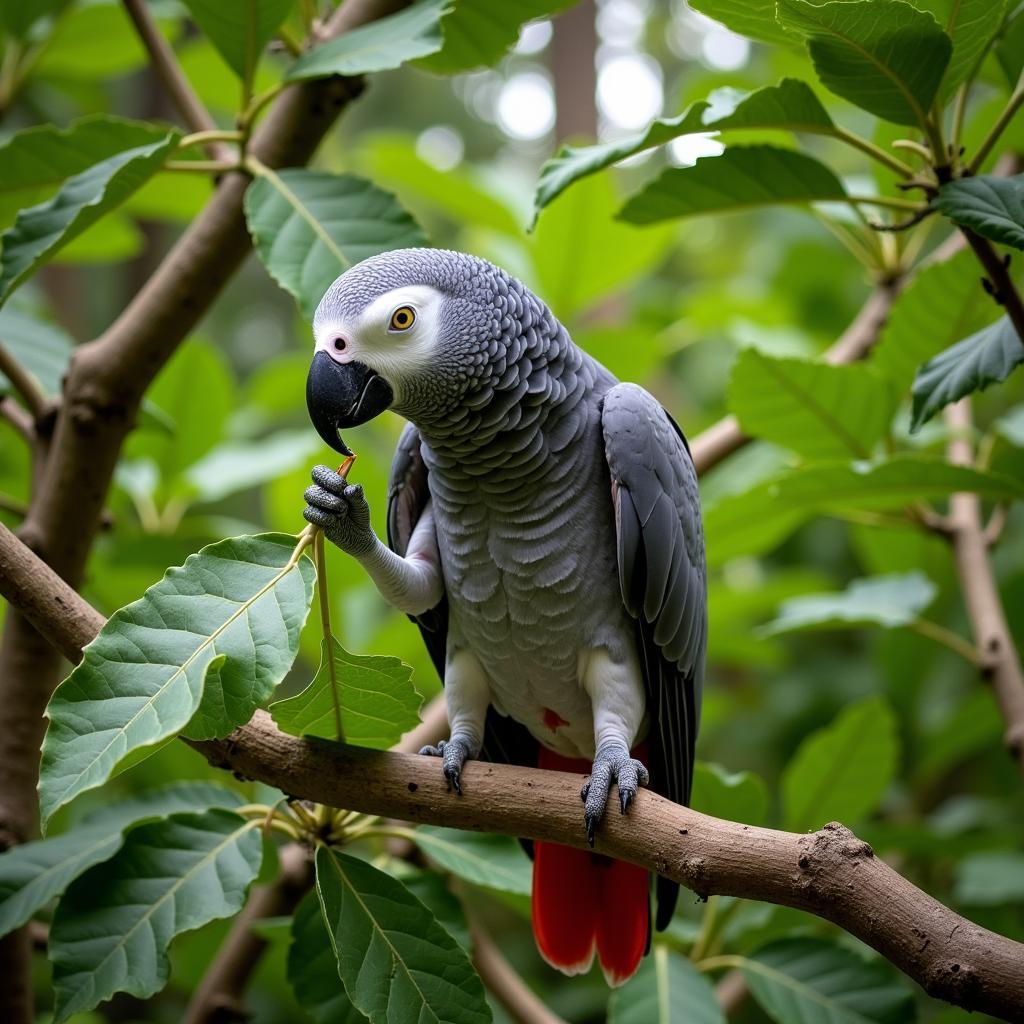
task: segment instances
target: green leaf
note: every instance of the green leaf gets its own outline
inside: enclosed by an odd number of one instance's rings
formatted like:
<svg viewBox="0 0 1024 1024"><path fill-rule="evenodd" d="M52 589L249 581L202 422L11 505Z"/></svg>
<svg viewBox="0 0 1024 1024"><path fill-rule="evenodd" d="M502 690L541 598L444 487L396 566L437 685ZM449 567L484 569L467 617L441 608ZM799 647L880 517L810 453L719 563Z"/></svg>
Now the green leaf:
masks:
<svg viewBox="0 0 1024 1024"><path fill-rule="evenodd" d="M334 75L355 75L394 69L409 61L437 53L443 45L441 18L455 9L454 0L420 0L404 9L354 29L311 50L299 57L286 73L285 80L290 81Z"/></svg>
<svg viewBox="0 0 1024 1024"><path fill-rule="evenodd" d="M422 903L397 880L356 858L321 847L316 852L317 890L340 975L353 1004L375 1024L398 1019L439 1024L484 1024L492 1019L482 985L465 952Z"/></svg>
<svg viewBox="0 0 1024 1024"><path fill-rule="evenodd" d="M613 219L613 213L618 205L618 197L609 176L595 176L579 183L564 200L546 210L526 245L537 280L537 288L557 316L570 323L582 311L593 305L606 302L640 276L649 274L665 257L674 240L675 233L671 225L642 231Z"/></svg>
<svg viewBox="0 0 1024 1024"><path fill-rule="evenodd" d="M735 362L729 385L729 406L746 433L787 447L809 459L852 457L869 458L886 432L899 397L883 378L864 365L837 366L798 358L771 357L753 348L744 349Z"/></svg>
<svg viewBox="0 0 1024 1024"><path fill-rule="evenodd" d="M811 734L804 739L783 773L782 786L785 828L790 831L804 831L819 828L828 821L838 820L851 826L876 810L898 767L899 748L894 716L884 699L875 697L852 704L845 708L830 725Z"/></svg>
<svg viewBox="0 0 1024 1024"><path fill-rule="evenodd" d="M869 365L891 380L900 394L908 390L919 366L943 350L991 321L992 301L978 284L977 266L973 252L963 251L947 261L931 265L916 274L909 286L896 299L879 341L872 351Z"/></svg>
<svg viewBox="0 0 1024 1024"><path fill-rule="evenodd" d="M180 138L176 131L170 131L160 141L135 147L108 158L67 180L52 200L20 212L13 226L2 234L0 258L0 303L23 280L70 241L122 202L158 171Z"/></svg>
<svg viewBox="0 0 1024 1024"><path fill-rule="evenodd" d="M362 656L350 654L332 637L342 719L346 742L385 750L395 744L402 735L418 723L422 699L411 684L412 669L396 658L384 656ZM273 719L283 731L296 736L311 735L332 739L336 738L334 706L327 656L327 643L321 643L321 662L313 681L299 694L274 703L270 709Z"/></svg>
<svg viewBox="0 0 1024 1024"><path fill-rule="evenodd" d="M613 142L583 147L563 146L555 157L545 163L541 169L534 200L534 221L540 211L574 182L620 161L688 134L737 129L777 129L826 135L835 132L835 124L812 90L802 81L786 78L777 85L764 88L746 96L729 89L718 90L705 101L697 102L675 118L655 119L644 132Z"/></svg>
<svg viewBox="0 0 1024 1024"><path fill-rule="evenodd" d="M575 0L505 0L500 4L484 0L420 0L408 8L353 30L300 56L287 72L286 80L321 77L333 74L354 75L393 69L411 61L430 71L449 74L495 64L515 42L524 23L554 13L571 5Z"/></svg>
<svg viewBox="0 0 1024 1024"><path fill-rule="evenodd" d="M308 557L288 566L295 540L287 535L270 534L222 540L190 556L182 567L172 569L139 600L115 612L85 650L83 660L53 694L47 710L49 725L44 742L40 781L40 800L44 825L56 809L144 756L188 726L189 735L198 739L224 735L250 718L254 709L268 697L296 657L299 635L312 599L314 569Z"/></svg>
<svg viewBox="0 0 1024 1024"><path fill-rule="evenodd" d="M972 491L990 499L1011 501L1024 497L1024 487L1019 480L993 473L982 473L921 455L906 454L876 463L816 465L785 473L758 484L742 494L726 495L704 506L704 523L709 563L718 566L732 557L759 553L776 544L804 520L816 514L842 515L845 509L893 510L921 499L944 497L959 491Z"/></svg>
<svg viewBox="0 0 1024 1024"><path fill-rule="evenodd" d="M794 40L777 21L775 15L775 0L689 0L689 6L708 17L720 22L733 31L758 41L776 44L792 44Z"/></svg>
<svg viewBox="0 0 1024 1024"><path fill-rule="evenodd" d="M932 14L951 39L953 44L952 55L942 83L942 94L948 96L974 71L1002 25L1008 0L912 0L915 6Z"/></svg>
<svg viewBox="0 0 1024 1024"><path fill-rule="evenodd" d="M812 3L807 0L778 0L778 17L783 26L806 36L808 49L822 83L834 93L885 120L904 125L923 124L950 60L953 45L932 16L898 0L861 0L857 3L843 2Z"/></svg>
<svg viewBox="0 0 1024 1024"><path fill-rule="evenodd" d="M745 960L741 968L753 996L769 1016L779 1024L909 1024L916 1018L913 993L883 965L864 961L854 953L830 941L810 938L785 938L772 943Z"/></svg>
<svg viewBox="0 0 1024 1024"><path fill-rule="evenodd" d="M72 340L57 326L10 309L2 309L0 313L0 343L12 353L19 362L35 379L46 395L53 396L60 393L62 380L73 348ZM9 392L10 386L6 377L0 374L0 393Z"/></svg>
<svg viewBox="0 0 1024 1024"><path fill-rule="evenodd" d="M245 194L245 217L263 263L280 285L296 297L305 316L309 319L332 281L354 264L383 251L429 244L419 226L393 195L356 176L296 169L267 174L253 182Z"/></svg>
<svg viewBox="0 0 1024 1024"><path fill-rule="evenodd" d="M57 1024L76 1012L89 1009L120 991L145 998L161 990L169 977L168 945L175 936L220 918L229 917L242 907L247 889L258 873L263 852L258 822L247 821L228 811L214 810L199 814L183 813L131 830L116 857L89 870L70 886L59 905L51 927L49 949L54 968Z"/></svg>
<svg viewBox="0 0 1024 1024"><path fill-rule="evenodd" d="M956 223L998 243L1024 250L1024 173L1010 178L988 175L962 178L943 185L932 204Z"/></svg>
<svg viewBox="0 0 1024 1024"><path fill-rule="evenodd" d="M51 185L51 191L67 178L85 171L98 163L132 148L159 142L165 138L168 128L152 123L129 120L108 115L92 115L72 122L67 128L59 128L51 124L35 126L15 133L0 148L0 197L16 200L27 193L35 197L40 189Z"/></svg>
<svg viewBox="0 0 1024 1024"><path fill-rule="evenodd" d="M1024 343L1007 315L996 322L947 349L920 367L912 387L913 403L911 431L916 431L946 405L976 391L985 390L990 384L1005 381L1012 371L1024 361Z"/></svg>
<svg viewBox="0 0 1024 1024"><path fill-rule="evenodd" d="M721 156L698 159L692 167L669 168L629 199L618 215L620 219L637 224L648 224L672 218L734 211L753 207L786 204L806 204L819 201L844 199L846 194L838 177L818 160L799 152L767 145L729 147Z"/></svg>
<svg viewBox="0 0 1024 1024"><path fill-rule="evenodd" d="M434 863L465 881L481 887L522 896L529 896L532 888L532 866L523 849L517 841L508 837L421 825L415 829L412 837L423 853Z"/></svg>
<svg viewBox="0 0 1024 1024"><path fill-rule="evenodd" d="M993 850L972 854L957 864L954 888L954 897L959 903L981 906L1001 907L1010 904L1024 904L1024 854L1017 850Z"/></svg>
<svg viewBox="0 0 1024 1024"><path fill-rule="evenodd" d="M15 846L0 855L0 936L26 923L34 914L63 892L72 881L92 866L107 860L121 848L125 830L140 821L166 816L181 811L193 811L215 806L237 808L243 801L235 792L213 783L193 782L177 782L119 801L88 816L82 824L59 836Z"/></svg>
<svg viewBox="0 0 1024 1024"><path fill-rule="evenodd" d="M1016 86L1024 67L1024 11L1018 11L1007 27L1003 35L999 40L995 52L997 61L1002 69L1007 83L1011 89Z"/></svg>
<svg viewBox="0 0 1024 1024"><path fill-rule="evenodd" d="M236 0L227 4L220 0L183 0L193 19L233 70L244 80L249 81L264 49L292 7L295 0Z"/></svg>
<svg viewBox="0 0 1024 1024"><path fill-rule="evenodd" d="M608 1024L677 1024L684 1021L688 1024L725 1024L725 1018L710 981L686 958L659 943L654 946L651 954L643 960L636 974L620 988L613 989L608 1004Z"/></svg>
<svg viewBox="0 0 1024 1024"><path fill-rule="evenodd" d="M27 37L28 31L38 20L57 13L71 1L69 0L33 0L27 4L17 0L3 0L0 4L0 23L10 34L23 39Z"/></svg>
<svg viewBox="0 0 1024 1024"><path fill-rule="evenodd" d="M201 460L189 467L185 474L185 480L202 501L217 501L233 493L260 485L304 464L322 446L319 438L307 429L280 431L259 440L225 442L208 452Z"/></svg>
<svg viewBox="0 0 1024 1024"><path fill-rule="evenodd" d="M768 635L808 630L870 625L893 628L911 625L936 596L937 586L922 573L915 571L903 574L896 574L853 580L844 591L837 593L806 594L789 599L782 604L775 619L762 629Z"/></svg>
<svg viewBox="0 0 1024 1024"><path fill-rule="evenodd" d="M338 974L337 965L317 893L311 890L301 900L295 912L291 928L291 939L287 959L287 976L297 1001L316 1024L364 1024L366 1016L354 1007Z"/></svg>
<svg viewBox="0 0 1024 1024"><path fill-rule="evenodd" d="M491 0L459 0L442 19L443 45L439 52L425 56L416 62L419 67L438 73L451 74L495 65L517 41L521 26L530 21L555 14L573 5L577 0L503 0L498 5Z"/></svg>
<svg viewBox="0 0 1024 1024"><path fill-rule="evenodd" d="M766 786L761 777L749 771L729 772L720 765L708 762L698 761L695 766L692 806L707 814L727 820L758 825L765 823L768 807L768 795Z"/></svg>

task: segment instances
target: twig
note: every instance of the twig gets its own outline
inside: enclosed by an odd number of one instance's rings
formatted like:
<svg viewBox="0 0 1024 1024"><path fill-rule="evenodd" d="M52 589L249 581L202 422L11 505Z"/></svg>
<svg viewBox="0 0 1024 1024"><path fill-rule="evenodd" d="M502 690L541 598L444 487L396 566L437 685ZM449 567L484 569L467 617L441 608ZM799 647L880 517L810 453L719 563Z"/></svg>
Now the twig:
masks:
<svg viewBox="0 0 1024 1024"><path fill-rule="evenodd" d="M953 548L961 587L976 646L980 653L983 676L991 685L1005 725L1004 744L1024 775L1024 672L1009 627L988 553L988 544L982 524L980 499L974 493L962 493L951 496L949 518ZM948 459L952 464L973 466L970 401L966 398L946 407L944 415L952 436L948 445Z"/></svg>
<svg viewBox="0 0 1024 1024"><path fill-rule="evenodd" d="M514 1021L520 1024L567 1024L564 1020L549 1009L543 1002L528 986L504 956L494 941L483 927L470 916L469 925L473 951L473 962L485 986L500 1001Z"/></svg>
<svg viewBox="0 0 1024 1024"><path fill-rule="evenodd" d="M1022 75L1016 87L1007 104L994 124L969 165L970 174L976 174L983 164L1006 128L1010 123L1018 110L1024 102L1024 75Z"/></svg>
<svg viewBox="0 0 1024 1024"><path fill-rule="evenodd" d="M987 547L991 548L997 543L1008 520L1008 505L1001 503L995 506L984 529L983 537Z"/></svg>
<svg viewBox="0 0 1024 1024"><path fill-rule="evenodd" d="M139 36L150 56L155 72L186 125L193 132L216 132L218 127L212 116L192 88L178 63L172 48L162 34L144 0L123 0L126 10L134 25ZM222 161L230 158L230 149L212 139L207 145L208 153L216 160Z"/></svg>
<svg viewBox="0 0 1024 1024"><path fill-rule="evenodd" d="M15 391L20 395L34 420L41 420L47 409L47 400L31 376L7 347L0 343L0 373L7 377Z"/></svg>
<svg viewBox="0 0 1024 1024"><path fill-rule="evenodd" d="M833 133L835 137L861 151L873 159L887 167L902 178L913 178L914 172L912 168L865 138L840 126L836 126Z"/></svg>
<svg viewBox="0 0 1024 1024"><path fill-rule="evenodd" d="M235 919L211 966L193 996L184 1015L183 1024L221 1024L228 1020L245 1020L248 1016L238 1001L269 942L254 930L254 926L263 919L290 914L313 883L314 874L309 852L301 846L292 842L279 850L280 872L271 884L254 887L245 906Z"/></svg>
<svg viewBox="0 0 1024 1024"><path fill-rule="evenodd" d="M595 851L634 863L680 883L705 898L717 893L802 909L834 923L874 948L937 998L1010 1021L1024 1021L1019 995L1024 988L1024 945L975 925L921 891L884 862L842 825L832 822L814 834L793 834L716 819L642 789L628 815L608 814L598 835ZM376 751L280 733L267 713L258 710L250 723L221 740L189 743L215 766L273 786L296 798L363 813L525 837L589 850L579 807L579 779L565 773L472 761L465 767L462 797L452 796L434 760L409 754ZM46 638L75 662L106 620L9 532L0 528L0 591L38 626Z"/></svg>
<svg viewBox="0 0 1024 1024"><path fill-rule="evenodd" d="M28 505L21 501L5 494L0 493L0 511L5 511L9 513L23 518L28 512Z"/></svg>
<svg viewBox="0 0 1024 1024"><path fill-rule="evenodd" d="M1016 331L1021 344L1024 345L1024 302L1009 272L1009 261L1000 256L991 242L967 227L960 227L963 235L985 270L990 283L992 296L997 303L1003 306Z"/></svg>
<svg viewBox="0 0 1024 1024"><path fill-rule="evenodd" d="M977 667L982 666L982 659L979 651L970 643L962 638L954 632L928 619L918 618L909 625L911 629L921 635L949 649Z"/></svg>
<svg viewBox="0 0 1024 1024"><path fill-rule="evenodd" d="M6 420L29 445L34 445L36 438L33 420L27 411L9 396L2 396L0 400L0 419Z"/></svg>

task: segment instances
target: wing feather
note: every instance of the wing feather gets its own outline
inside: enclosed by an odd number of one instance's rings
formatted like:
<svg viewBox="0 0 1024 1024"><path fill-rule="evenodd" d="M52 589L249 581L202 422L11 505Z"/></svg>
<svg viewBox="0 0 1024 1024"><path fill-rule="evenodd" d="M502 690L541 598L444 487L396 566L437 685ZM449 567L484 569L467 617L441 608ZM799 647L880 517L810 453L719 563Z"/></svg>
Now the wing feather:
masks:
<svg viewBox="0 0 1024 1024"><path fill-rule="evenodd" d="M652 788L676 802L687 803L691 792L706 643L706 571L696 475L685 438L673 420L649 393L634 384L619 384L604 396L602 423L615 514L618 565L624 606L636 622L637 649L644 680L650 725L648 744ZM657 928L664 928L672 916L678 895L677 884L658 878Z"/></svg>

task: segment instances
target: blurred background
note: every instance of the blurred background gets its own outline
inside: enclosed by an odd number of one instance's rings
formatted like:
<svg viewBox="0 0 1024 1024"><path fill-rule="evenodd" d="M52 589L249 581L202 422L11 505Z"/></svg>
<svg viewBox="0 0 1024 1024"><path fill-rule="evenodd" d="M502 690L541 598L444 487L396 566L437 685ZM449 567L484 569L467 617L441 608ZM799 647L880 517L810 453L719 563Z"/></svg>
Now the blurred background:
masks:
<svg viewBox="0 0 1024 1024"><path fill-rule="evenodd" d="M526 232L538 169L561 142L617 139L720 88L749 89L790 75L811 78L806 56L749 42L674 0L586 0L558 18L528 24L513 52L493 69L444 79L410 67L377 75L320 149L313 166L358 173L398 195L437 246L468 250L506 267L547 301L577 342L624 379L640 382L658 396L691 437L726 413L730 365L746 346L774 354L819 354L842 334L873 286L864 271L814 215L799 211L764 211L636 228L612 219L624 194L665 160L681 166L722 149L718 139L694 135L615 171L586 178L543 212L533 233ZM910 630L849 629L771 636L761 631L789 596L841 589L855 577L920 569L937 585L928 617L968 636L948 545L917 530L829 518L811 520L769 551L729 559L711 576L709 668L698 756L742 777L751 820L782 826L779 779L801 741L857 700L881 696L893 715L884 793L852 827L927 891L1001 933L1024 938L1024 806L1019 779L1001 745L1002 721L974 669L957 655ZM237 533L301 530L302 493L313 463L332 460L308 425L303 396L312 335L292 300L252 257L159 378L118 472L106 528L90 564L84 595L106 613L128 602L203 544ZM60 363L67 347L104 331L212 190L199 175L161 175L69 246L0 312L0 334L29 314L52 324L39 356ZM130 23L117 2L80 0L69 7L24 82L0 70L0 137L34 124L111 111L128 117L175 120ZM414 667L416 688L429 699L440 689L414 626L386 607L357 565L329 552L336 632L347 648L361 654L396 654ZM521 904L475 894L509 957L558 1013L575 1022L604 1020L607 992L598 974L568 982L539 962ZM150 4L202 101L228 127L238 102L238 81L173 0ZM145 1006L117 998L103 1019L174 1020L229 924L221 921L175 943L172 987ZM724 900L720 951L743 953L782 933L830 931L822 922L797 912ZM345 435L360 457L352 476L365 486L382 535L389 458L402 423L391 414ZM702 481L704 501L746 489L793 460L787 452L760 442L729 458ZM253 1019L266 1024L300 1019L284 978L286 931L267 927L273 943L252 987ZM172 744L92 798L103 800L174 777L201 778L217 774L184 745ZM995 556L1011 626L1024 632L1024 534L1017 511ZM0 422L0 517L13 528L27 494L27 458L8 424ZM989 424L1024 400L1024 373L979 400L978 421ZM319 655L319 631L309 628L288 686L294 692L312 677ZM674 937L685 947L696 934L706 909L685 893ZM858 153L816 141L847 180L866 173ZM871 136L872 117L818 91L845 125ZM23 189L0 192L0 222L6 227L34 195ZM921 997L921 1019L951 1024L968 1016ZM994 465L1019 474L1021 449L992 441ZM288 59L286 54L262 61L256 91L275 83ZM748 1000L733 1019L765 1021L764 1012ZM914 442L942 450L939 425Z"/></svg>

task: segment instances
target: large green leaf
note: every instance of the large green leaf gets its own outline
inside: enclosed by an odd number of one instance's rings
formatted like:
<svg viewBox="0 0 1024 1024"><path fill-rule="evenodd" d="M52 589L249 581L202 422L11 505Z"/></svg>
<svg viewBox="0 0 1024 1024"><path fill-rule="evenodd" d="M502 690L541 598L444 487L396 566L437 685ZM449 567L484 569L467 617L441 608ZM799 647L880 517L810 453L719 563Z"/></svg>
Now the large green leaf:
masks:
<svg viewBox="0 0 1024 1024"><path fill-rule="evenodd" d="M677 1024L684 1021L688 1024L725 1024L725 1017L709 980L685 957L671 951L663 944L657 944L641 964L636 974L622 986L613 990L608 1003L608 1024Z"/></svg>
<svg viewBox="0 0 1024 1024"><path fill-rule="evenodd" d="M293 6L295 0L235 0L226 4L221 0L183 0L196 23L235 72L246 81L250 81L263 50Z"/></svg>
<svg viewBox="0 0 1024 1024"><path fill-rule="evenodd" d="M805 831L819 828L828 821L837 820L853 825L876 809L898 768L899 748L895 717L884 699L876 696L847 706L831 724L807 736L802 742L783 773L782 786L785 828L792 831Z"/></svg>
<svg viewBox="0 0 1024 1024"><path fill-rule="evenodd" d="M465 952L422 903L397 880L356 858L321 847L316 852L317 890L339 973L352 1003L375 1024L399 1020L433 1024L483 1024L492 1020L482 985Z"/></svg>
<svg viewBox="0 0 1024 1024"><path fill-rule="evenodd" d="M133 147L98 163L68 179L54 197L46 202L20 212L13 226L2 234L0 258L0 303L4 300L17 285L65 245L126 199L157 172L179 139L177 131L170 131L158 141Z"/></svg>
<svg viewBox="0 0 1024 1024"><path fill-rule="evenodd" d="M1000 907L1009 903L1024 904L1024 853L1018 850L987 850L967 857L957 865L954 892L955 899L961 903L980 906Z"/></svg>
<svg viewBox="0 0 1024 1024"><path fill-rule="evenodd" d="M262 842L257 821L246 821L230 811L213 810L202 813L179 813L161 821L142 825L129 832L117 856L92 868L71 884L55 912L49 943L56 994L55 1023L65 1020L74 1012L90 1009L120 991L145 999L165 986L169 973L168 945L175 936L239 911L262 860Z"/></svg>
<svg viewBox="0 0 1024 1024"><path fill-rule="evenodd" d="M0 343L12 353L23 367L35 378L47 395L59 395L62 380L72 351L72 341L58 326L10 309L2 309L0 313ZM0 394L9 391L9 381L0 373Z"/></svg>
<svg viewBox="0 0 1024 1024"><path fill-rule="evenodd" d="M770 357L753 348L746 348L734 365L729 387L729 406L746 433L787 447L810 459L840 458L844 456L868 459L885 433L897 404L896 390L868 367L861 365L838 366L797 358Z"/></svg>
<svg viewBox="0 0 1024 1024"><path fill-rule="evenodd" d="M962 178L943 185L932 204L956 223L998 243L1024 250L1024 173L1011 177L1000 177L989 175Z"/></svg>
<svg viewBox="0 0 1024 1024"><path fill-rule="evenodd" d="M699 761L695 764L693 791L691 802L692 806L704 813L723 819L758 825L764 823L768 808L768 795L766 786L761 777L749 771L729 772L720 765L708 762Z"/></svg>
<svg viewBox="0 0 1024 1024"><path fill-rule="evenodd" d="M677 117L654 120L645 131L614 142L582 147L563 146L555 157L545 163L541 169L534 199L534 217L573 182L641 152L660 146L687 134L739 129L779 129L816 134L832 134L835 124L812 90L802 81L786 78L777 85L764 88L745 96L730 90L719 90L706 101L698 101Z"/></svg>
<svg viewBox="0 0 1024 1024"><path fill-rule="evenodd" d="M317 894L312 890L304 896L296 909L291 926L291 940L287 960L287 975L296 999L316 1024L364 1024L366 1016L354 1007L346 992L338 973L336 960Z"/></svg>
<svg viewBox="0 0 1024 1024"><path fill-rule="evenodd" d="M917 8L930 12L953 41L952 55L942 85L942 93L947 96L975 70L986 50L999 31L1007 8L1007 0L911 0Z"/></svg>
<svg viewBox="0 0 1024 1024"><path fill-rule="evenodd" d="M195 782L176 782L117 802L88 816L82 824L59 836L15 846L0 856L0 936L27 922L36 912L62 893L71 882L89 868L108 859L121 848L126 828L141 821L166 816L177 812L202 810L212 807L238 807L243 801L235 792L213 783Z"/></svg>
<svg viewBox="0 0 1024 1024"><path fill-rule="evenodd" d="M808 49L820 79L831 91L881 118L900 124L922 124L936 95L952 53L952 42L931 15L899 0L861 0L857 3L843 2L812 3L807 0L778 0L778 17L783 26L807 36Z"/></svg>
<svg viewBox="0 0 1024 1024"><path fill-rule="evenodd" d="M841 200L847 195L838 177L821 162L803 153L768 145L729 147L721 156L699 159L692 167L669 168L630 198L618 215L621 219L638 224L647 224L673 218L746 209L761 206L811 203L816 201Z"/></svg>
<svg viewBox="0 0 1024 1024"><path fill-rule="evenodd" d="M753 996L769 1016L778 1024L909 1024L916 1018L913 993L887 968L877 963L868 963L849 950L827 940L806 938L785 938L772 943L743 961L741 969Z"/></svg>
<svg viewBox="0 0 1024 1024"><path fill-rule="evenodd" d="M418 723L422 699L411 683L412 669L395 657L352 655L332 638L342 720L346 742L385 750L395 744L402 735ZM327 642L323 641L321 647L321 663L314 679L301 693L273 704L270 709L275 722L287 733L298 736L311 735L336 739L335 707L327 655Z"/></svg>
<svg viewBox="0 0 1024 1024"><path fill-rule="evenodd" d="M936 585L919 571L853 580L844 591L836 593L806 594L789 599L782 604L775 619L764 627L764 633L771 635L805 630L870 625L892 628L910 625L935 598L937 591Z"/></svg>
<svg viewBox="0 0 1024 1024"><path fill-rule="evenodd" d="M998 63L1002 70L1007 83L1011 89L1016 86L1024 67L1024 10L1018 10L1016 14L1011 20L997 45L995 52Z"/></svg>
<svg viewBox="0 0 1024 1024"><path fill-rule="evenodd" d="M913 401L912 430L916 430L946 405L976 391L985 390L990 384L1004 381L1017 366L1024 362L1024 343L1007 315L996 322L947 349L920 367L912 387Z"/></svg>
<svg viewBox="0 0 1024 1024"><path fill-rule="evenodd" d="M760 553L780 541L800 523L814 514L841 514L848 509L894 510L923 498L940 498L958 491L973 491L991 499L1011 501L1024 497L1024 486L1020 481L996 473L983 473L923 456L907 454L878 463L816 465L785 473L758 484L742 494L727 495L707 505L703 513L709 563L718 565L735 556Z"/></svg>
<svg viewBox="0 0 1024 1024"><path fill-rule="evenodd" d="M47 708L49 726L44 740L40 782L40 803L44 822L62 805L140 759L187 727L192 738L223 736L250 718L254 709L269 696L296 657L299 635L311 602L315 569L305 556L290 564L295 539L281 534L226 539L190 556L182 567L173 568L139 600L115 612L85 650L83 660L57 689Z"/></svg>
<svg viewBox="0 0 1024 1024"><path fill-rule="evenodd" d="M793 42L793 38L787 34L775 17L775 0L689 0L689 6L701 13L720 22L736 33L747 36L753 39L776 44Z"/></svg>
<svg viewBox="0 0 1024 1024"><path fill-rule="evenodd" d="M421 825L412 832L411 837L430 860L463 880L482 887L528 897L531 891L532 875L531 864L519 843L508 837Z"/></svg>
<svg viewBox="0 0 1024 1024"><path fill-rule="evenodd" d="M297 299L305 316L309 319L332 281L355 263L386 250L427 245L426 237L415 221L391 194L356 176L297 169L271 173L254 181L245 194L245 215L260 256L271 275Z"/></svg>
<svg viewBox="0 0 1024 1024"><path fill-rule="evenodd" d="M991 320L993 304L978 283L976 262L972 252L962 251L951 260L931 265L917 274L908 287L897 297L878 343L872 351L869 365L891 380L901 395L909 388L918 367L946 348L983 326Z"/></svg>
<svg viewBox="0 0 1024 1024"><path fill-rule="evenodd" d="M546 209L526 244L537 280L536 286L556 315L568 323L590 306L607 301L637 278L650 273L664 258L673 242L675 233L670 225L642 231L612 218L619 200L609 176L595 176L580 182L561 202Z"/></svg>
<svg viewBox="0 0 1024 1024"><path fill-rule="evenodd" d="M526 22L555 13L571 5L576 0L504 0L499 5L489 0L420 0L403 10L351 31L312 50L298 58L285 75L288 80L321 77L333 74L353 75L393 69L411 61L428 70L450 74L496 63L517 40L520 28Z"/></svg>
<svg viewBox="0 0 1024 1024"><path fill-rule="evenodd" d="M24 3L19 0L4 0L0 5L0 23L8 32L17 37L24 38L34 23L44 17L56 14L71 1L69 0L32 0Z"/></svg>

